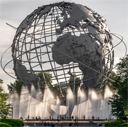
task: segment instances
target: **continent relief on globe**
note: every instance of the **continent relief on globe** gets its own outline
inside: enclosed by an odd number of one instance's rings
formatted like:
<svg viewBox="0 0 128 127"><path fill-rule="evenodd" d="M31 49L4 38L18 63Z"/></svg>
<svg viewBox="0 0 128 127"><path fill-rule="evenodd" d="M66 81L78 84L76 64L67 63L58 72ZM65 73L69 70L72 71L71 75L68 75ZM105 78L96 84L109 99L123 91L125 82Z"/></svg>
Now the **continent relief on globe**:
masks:
<svg viewBox="0 0 128 127"><path fill-rule="evenodd" d="M21 64L20 60L16 59L15 60L15 65L14 70L16 74L19 81L25 85L27 85L27 86L30 92L31 86L32 83L35 87L36 88L38 88L38 83L39 79L35 74L29 73L28 74L27 70L25 66Z"/></svg>
<svg viewBox="0 0 128 127"><path fill-rule="evenodd" d="M84 79L86 79L94 77L98 75L98 73L97 73L93 70L92 69L96 69L94 70L101 71L102 69L102 48L88 35L90 34L80 34L80 36L71 35L71 33L68 33L62 36L58 37L57 41L55 42L52 48L52 54L53 60L57 62L57 63L61 65L65 64L69 64L70 62L74 62L79 63L79 67L81 71L82 71L84 75ZM91 67L89 68L87 67Z"/></svg>

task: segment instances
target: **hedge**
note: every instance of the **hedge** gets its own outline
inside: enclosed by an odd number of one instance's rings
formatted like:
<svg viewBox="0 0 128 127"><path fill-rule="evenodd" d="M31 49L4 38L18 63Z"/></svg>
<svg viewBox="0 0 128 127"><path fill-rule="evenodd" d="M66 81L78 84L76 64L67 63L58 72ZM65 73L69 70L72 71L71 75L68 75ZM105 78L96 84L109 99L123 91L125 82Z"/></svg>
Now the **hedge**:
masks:
<svg viewBox="0 0 128 127"><path fill-rule="evenodd" d="M126 127L124 126L128 127L128 122L118 121L116 122L106 123L105 126L108 126L117 127L121 126Z"/></svg>
<svg viewBox="0 0 128 127"><path fill-rule="evenodd" d="M117 125L119 126L128 127L128 122L124 122L122 123Z"/></svg>
<svg viewBox="0 0 128 127"><path fill-rule="evenodd" d="M2 121L0 122L6 123L14 127L16 127L18 126L14 123L10 121Z"/></svg>
<svg viewBox="0 0 128 127"><path fill-rule="evenodd" d="M0 122L0 127L13 127L11 125L6 123Z"/></svg>
<svg viewBox="0 0 128 127"><path fill-rule="evenodd" d="M14 119L8 118L4 118L6 119L1 119L1 122L7 123L11 125L12 126L16 126L14 127L20 126L24 126L24 123L21 121Z"/></svg>
<svg viewBox="0 0 128 127"><path fill-rule="evenodd" d="M24 123L22 121L18 120L21 124L21 126L24 126Z"/></svg>
<svg viewBox="0 0 128 127"><path fill-rule="evenodd" d="M122 121L118 121L116 122L111 122L111 124L109 125L113 126L117 126L119 124L124 123Z"/></svg>

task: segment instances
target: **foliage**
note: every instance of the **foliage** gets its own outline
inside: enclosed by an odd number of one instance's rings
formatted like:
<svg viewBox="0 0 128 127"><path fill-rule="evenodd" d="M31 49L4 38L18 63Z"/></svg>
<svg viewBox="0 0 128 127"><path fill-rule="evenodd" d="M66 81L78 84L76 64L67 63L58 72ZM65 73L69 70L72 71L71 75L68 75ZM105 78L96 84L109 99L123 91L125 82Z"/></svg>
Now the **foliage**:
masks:
<svg viewBox="0 0 128 127"><path fill-rule="evenodd" d="M16 90L16 91L20 97L21 91L22 86L20 82L21 81L16 80L14 83L10 83L10 86L8 83L8 89L10 93L14 90Z"/></svg>
<svg viewBox="0 0 128 127"><path fill-rule="evenodd" d="M13 127L11 125L6 123L0 122L0 127Z"/></svg>
<svg viewBox="0 0 128 127"><path fill-rule="evenodd" d="M20 126L24 126L24 123L23 122L16 119L7 118L5 119L1 119L1 122L7 123L11 125L12 126L19 127Z"/></svg>
<svg viewBox="0 0 128 127"><path fill-rule="evenodd" d="M120 124L117 125L119 126L123 126L124 127L124 126L127 127L128 127L128 122L124 122Z"/></svg>
<svg viewBox="0 0 128 127"><path fill-rule="evenodd" d="M112 84L114 83L112 82L117 80L118 79L118 75L113 71L112 71L109 77L109 78L113 80L113 81L110 80L107 80L109 81L105 84L108 85L111 90L115 89L114 88Z"/></svg>
<svg viewBox="0 0 128 127"><path fill-rule="evenodd" d="M49 88L55 92L58 92L56 93L60 94L60 89L58 85L55 85L54 87L51 85L52 81L51 77L52 79L52 74L45 72L43 77L43 73L36 73L36 76L39 77L40 81L39 79L39 86L42 92L44 92L45 88L45 84L47 84ZM16 90L20 97L20 95L22 86L20 82L17 80L13 83L10 83L10 85L8 85L8 90L9 88L10 93L14 90ZM65 93L66 93L66 91L62 89L62 92ZM44 78L45 76L45 80Z"/></svg>
<svg viewBox="0 0 128 127"><path fill-rule="evenodd" d="M59 94L60 96L60 89L58 85L55 85L53 88L53 90L56 90ZM63 89L61 89L63 94L65 95L67 91L62 88Z"/></svg>
<svg viewBox="0 0 128 127"><path fill-rule="evenodd" d="M44 73L45 77L45 80L44 79L43 73L39 73L35 74L38 75L36 76L40 78L39 85L39 86L42 91L43 92L45 88L45 81L46 80L47 85L50 87L52 82L51 77L52 79L52 74L48 73ZM20 97L22 85L20 82L20 81L17 80L13 83L8 84L8 89L10 93L14 90L16 90L16 91Z"/></svg>
<svg viewBox="0 0 128 127"><path fill-rule="evenodd" d="M10 113L11 105L10 104L6 104L7 99L9 98L9 94L5 93L3 93L3 89L1 85L2 85L3 81L2 79L0 82L1 83L0 88L0 117L3 118L7 117L8 115L12 115Z"/></svg>
<svg viewBox="0 0 128 127"><path fill-rule="evenodd" d="M14 122L10 121L3 121L1 118L1 122L6 123L14 127L18 127L17 126Z"/></svg>
<svg viewBox="0 0 128 127"><path fill-rule="evenodd" d="M20 122L23 127L24 125L25 124L21 121L18 121Z"/></svg>
<svg viewBox="0 0 128 127"><path fill-rule="evenodd" d="M72 86L74 83L75 80L75 93L77 91L79 86L80 86L81 81L80 78L75 75L73 76L75 77L70 77L69 82L70 87L72 87Z"/></svg>
<svg viewBox="0 0 128 127"><path fill-rule="evenodd" d="M8 85L8 89L10 93L14 90L16 90L19 96L20 96L21 92L22 84L21 85L20 81L16 80L14 83L10 83L10 85ZM39 73L35 74L38 75L36 76L40 78L39 85L40 88L43 92L45 88L45 81L43 75L43 73ZM51 77L52 79L52 75L49 73L44 73L47 85L48 85L49 87L52 82Z"/></svg>
<svg viewBox="0 0 128 127"><path fill-rule="evenodd" d="M52 79L51 81L52 75L53 74L47 73L45 72L43 77L43 73L39 73L35 74L38 75L36 76L40 78L39 85L40 88L43 92L45 88L45 84L46 84L50 87L51 87ZM46 81L46 82L45 83L45 81Z"/></svg>
<svg viewBox="0 0 128 127"><path fill-rule="evenodd" d="M109 79L104 81L102 84L103 85L100 90L102 90L99 92L101 92L103 96L104 94L106 86L108 86L112 92L113 90L113 81L117 80L118 76L114 71L111 71L110 76L109 74ZM101 84L98 84L96 87L96 89L100 89L99 88ZM100 75L99 80L100 78L100 82L102 82L103 79L102 79ZM112 80L109 80L110 79Z"/></svg>
<svg viewBox="0 0 128 127"><path fill-rule="evenodd" d="M115 82L112 83L113 87L114 92L115 91L113 96L110 98L109 103L111 103L112 107L112 111L111 109L112 114L118 117L120 118L118 119L123 119L124 116L128 115L128 95L127 97L128 91L128 54L125 58L121 59L121 60L117 65L117 77L115 81Z"/></svg>
<svg viewBox="0 0 128 127"><path fill-rule="evenodd" d="M3 80L1 78L0 80L0 84L3 84Z"/></svg>
<svg viewBox="0 0 128 127"><path fill-rule="evenodd" d="M124 58L119 59L121 60L117 65L117 74L121 77L123 81L128 81L128 55Z"/></svg>
<svg viewBox="0 0 128 127"><path fill-rule="evenodd" d="M120 121L118 122L111 122L110 126L118 126L116 125L123 123Z"/></svg>
<svg viewBox="0 0 128 127"><path fill-rule="evenodd" d="M111 123L106 123L105 126L110 126Z"/></svg>
<svg viewBox="0 0 128 127"><path fill-rule="evenodd" d="M116 122L106 123L105 126L109 126L112 127L110 126L115 127L123 126L123 127L128 125L128 122L118 121Z"/></svg>
<svg viewBox="0 0 128 127"><path fill-rule="evenodd" d="M43 73L39 73L35 74L38 75L36 76L40 78L39 85L40 88L43 93L45 89L45 85L46 84L47 84L50 89L56 93L60 95L60 89L58 85L55 85L54 88L51 84L52 82L52 74L45 72L43 77ZM65 94L66 92L66 91L62 89L62 93ZM45 83L45 82L46 80L46 83ZM44 78L45 76L45 79Z"/></svg>

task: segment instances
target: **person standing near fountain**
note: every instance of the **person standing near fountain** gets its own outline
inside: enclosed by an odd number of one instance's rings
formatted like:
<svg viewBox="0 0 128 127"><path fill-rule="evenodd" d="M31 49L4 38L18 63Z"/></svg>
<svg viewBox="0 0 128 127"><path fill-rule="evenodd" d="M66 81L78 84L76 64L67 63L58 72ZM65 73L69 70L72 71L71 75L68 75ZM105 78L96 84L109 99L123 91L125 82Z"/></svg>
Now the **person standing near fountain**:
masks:
<svg viewBox="0 0 128 127"><path fill-rule="evenodd" d="M72 126L72 123L69 123L69 126Z"/></svg>
<svg viewBox="0 0 128 127"><path fill-rule="evenodd" d="M38 119L41 120L41 119L40 115Z"/></svg>
<svg viewBox="0 0 128 127"><path fill-rule="evenodd" d="M84 121L85 119L85 114L83 117Z"/></svg>
<svg viewBox="0 0 128 127"><path fill-rule="evenodd" d="M74 120L74 116L72 116L72 122Z"/></svg>
<svg viewBox="0 0 128 127"><path fill-rule="evenodd" d="M23 117L21 117L20 120L23 121Z"/></svg>
<svg viewBox="0 0 128 127"><path fill-rule="evenodd" d="M29 114L28 116L28 122L29 120Z"/></svg>
<svg viewBox="0 0 128 127"><path fill-rule="evenodd" d="M92 120L94 120L94 116L92 116Z"/></svg>
<svg viewBox="0 0 128 127"><path fill-rule="evenodd" d="M47 124L45 120L44 126L48 125Z"/></svg>
<svg viewBox="0 0 128 127"><path fill-rule="evenodd" d="M57 118L58 124L59 122L59 115Z"/></svg>

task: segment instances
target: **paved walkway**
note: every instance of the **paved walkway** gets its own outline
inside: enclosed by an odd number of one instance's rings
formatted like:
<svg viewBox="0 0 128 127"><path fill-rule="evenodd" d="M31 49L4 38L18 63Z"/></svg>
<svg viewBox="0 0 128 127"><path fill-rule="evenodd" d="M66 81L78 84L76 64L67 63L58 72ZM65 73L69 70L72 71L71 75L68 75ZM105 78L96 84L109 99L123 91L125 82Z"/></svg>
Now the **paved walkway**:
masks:
<svg viewBox="0 0 128 127"><path fill-rule="evenodd" d="M86 120L83 120L79 121L79 119L77 123L79 124L74 123L76 122L74 121L69 120L59 121L59 122L56 120L43 120L41 121L24 121L25 126L43 126L46 121L47 125L49 122L50 126L52 122L54 124L57 126L55 127L59 126L59 127L63 124L64 127L69 126L70 123L72 123L72 126L77 126L75 125L83 126L87 126L85 127L90 126L97 126L97 123L104 123L103 119L102 121L98 120L100 121L95 120L97 121L94 120L93 122L91 119L91 122Z"/></svg>

